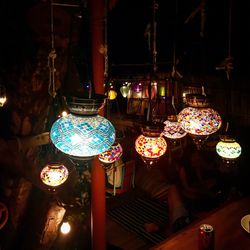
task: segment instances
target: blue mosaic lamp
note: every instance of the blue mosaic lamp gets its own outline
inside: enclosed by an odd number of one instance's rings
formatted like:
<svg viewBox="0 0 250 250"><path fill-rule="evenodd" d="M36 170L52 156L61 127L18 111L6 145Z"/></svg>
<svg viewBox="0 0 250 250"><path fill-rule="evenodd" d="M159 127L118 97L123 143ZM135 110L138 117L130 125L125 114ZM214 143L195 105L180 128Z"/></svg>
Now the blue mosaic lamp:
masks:
<svg viewBox="0 0 250 250"><path fill-rule="evenodd" d="M67 105L71 113L65 117L62 117L55 121L51 128L50 135L51 140L55 147L64 153L69 155L70 157L78 159L90 157L100 154L109 149L115 140L115 129L109 120L108 120L102 116L98 115L98 111L104 106L105 96L101 95L96 95L90 99L86 99L74 96L66 97Z"/></svg>

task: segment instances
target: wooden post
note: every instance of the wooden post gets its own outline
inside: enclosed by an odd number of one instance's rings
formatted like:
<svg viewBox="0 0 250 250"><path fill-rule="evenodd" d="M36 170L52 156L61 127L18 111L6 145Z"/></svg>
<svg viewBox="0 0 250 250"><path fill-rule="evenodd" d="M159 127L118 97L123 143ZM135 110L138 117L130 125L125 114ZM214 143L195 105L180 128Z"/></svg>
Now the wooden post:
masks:
<svg viewBox="0 0 250 250"><path fill-rule="evenodd" d="M105 185L105 173L104 169L100 165L99 161L96 156L92 162L91 185L91 218L92 250L106 250L106 208ZM91 47L92 77L92 82L96 94L104 94L104 55L102 52L104 45L104 23L105 5L103 0L88 0L90 18L91 42Z"/></svg>

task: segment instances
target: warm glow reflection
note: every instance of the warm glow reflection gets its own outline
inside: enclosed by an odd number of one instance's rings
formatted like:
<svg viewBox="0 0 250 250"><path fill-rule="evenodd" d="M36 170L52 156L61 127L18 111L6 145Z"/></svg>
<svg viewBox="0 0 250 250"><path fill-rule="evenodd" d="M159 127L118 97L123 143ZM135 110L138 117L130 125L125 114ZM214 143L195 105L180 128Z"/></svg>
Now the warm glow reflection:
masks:
<svg viewBox="0 0 250 250"><path fill-rule="evenodd" d="M211 108L200 108L188 107L186 108L185 108L179 113L178 118L178 122L180 122L183 128L187 133L195 135L209 135L216 132L221 126L222 122L222 120L220 116L217 111L216 111Z"/></svg>
<svg viewBox="0 0 250 250"><path fill-rule="evenodd" d="M227 159L234 159L238 158L241 154L241 146L235 141L221 141L217 143L216 147L216 151L220 157Z"/></svg>
<svg viewBox="0 0 250 250"><path fill-rule="evenodd" d="M167 147L167 144L164 138L160 136L161 137L147 137L143 135L140 135L136 140L135 144L135 148L138 154L139 153L142 157L151 158L158 158L163 155L166 151Z"/></svg>

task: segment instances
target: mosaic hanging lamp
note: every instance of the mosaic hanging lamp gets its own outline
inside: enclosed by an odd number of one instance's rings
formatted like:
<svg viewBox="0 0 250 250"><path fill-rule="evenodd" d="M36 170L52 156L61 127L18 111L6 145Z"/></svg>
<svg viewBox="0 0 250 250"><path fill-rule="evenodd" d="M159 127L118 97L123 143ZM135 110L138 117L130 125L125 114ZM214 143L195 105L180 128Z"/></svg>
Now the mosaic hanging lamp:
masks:
<svg viewBox="0 0 250 250"><path fill-rule="evenodd" d="M113 89L109 89L111 90L108 90L108 99L111 100L115 100L117 96L117 92Z"/></svg>
<svg viewBox="0 0 250 250"><path fill-rule="evenodd" d="M73 158L79 159L89 157L93 157L109 149L115 140L115 129L111 122L102 116L98 115L98 112L104 105L105 96L101 95L96 95L90 99L86 99L74 96L66 97L67 105L71 113L65 117L62 117L55 121L51 128L50 135L51 140L57 149Z"/></svg>
<svg viewBox="0 0 250 250"><path fill-rule="evenodd" d="M107 164L111 164L116 161L122 156L123 152L122 146L118 143L114 143L109 149L104 152L100 154L99 155L98 157L101 162Z"/></svg>
<svg viewBox="0 0 250 250"><path fill-rule="evenodd" d="M186 137L187 132L182 128L181 123L180 124L177 120L177 116L176 115L167 116L169 117L167 118L169 119L164 122L165 126L163 131L162 134L167 138L173 140L177 140L183 138L185 135Z"/></svg>
<svg viewBox="0 0 250 250"><path fill-rule="evenodd" d="M134 84L133 82L132 89L133 91L137 93L142 92L143 88L143 84L140 82L135 82Z"/></svg>
<svg viewBox="0 0 250 250"><path fill-rule="evenodd" d="M192 138L195 143L199 149L207 138L210 135L218 131L222 124L222 120L218 112L213 109L209 107L210 102L208 98L202 95L187 95L186 98L189 107L184 108L178 115L178 120L183 128Z"/></svg>
<svg viewBox="0 0 250 250"><path fill-rule="evenodd" d="M242 149L239 143L235 141L236 140L228 136L221 136L220 140L217 144L216 147L216 151L219 156L222 157L224 163L226 163L226 165L233 165L239 157L241 155Z"/></svg>
<svg viewBox="0 0 250 250"><path fill-rule="evenodd" d="M135 144L135 148L137 152L141 157L144 162L149 167L153 166L159 159L161 156L165 154L167 147L167 143L163 137L161 136L161 132L162 132L159 126L149 125L145 125L147 126L142 127L142 134L136 139Z"/></svg>
<svg viewBox="0 0 250 250"><path fill-rule="evenodd" d="M48 164L41 170L40 174L40 178L43 183L50 187L55 187L59 186L64 183L67 179L69 174L68 169L62 164Z"/></svg>
<svg viewBox="0 0 250 250"><path fill-rule="evenodd" d="M120 91L123 97L126 98L128 95L130 87L130 83L126 82L125 83L124 82L120 88Z"/></svg>

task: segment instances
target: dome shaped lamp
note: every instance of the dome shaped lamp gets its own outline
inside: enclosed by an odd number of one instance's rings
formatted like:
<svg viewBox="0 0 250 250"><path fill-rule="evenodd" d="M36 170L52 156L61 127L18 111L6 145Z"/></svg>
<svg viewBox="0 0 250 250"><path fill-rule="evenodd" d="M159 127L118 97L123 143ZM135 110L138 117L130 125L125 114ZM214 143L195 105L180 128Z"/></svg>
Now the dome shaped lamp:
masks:
<svg viewBox="0 0 250 250"><path fill-rule="evenodd" d="M181 125L177 120L177 116L175 115L168 116L168 118L169 119L164 122L165 126L163 131L162 134L171 141L175 142L175 141L184 137L185 135L186 137L187 132L183 129Z"/></svg>
<svg viewBox="0 0 250 250"><path fill-rule="evenodd" d="M101 95L96 95L91 99L85 99L81 97L74 96L66 97L66 101L70 112L66 117L62 117L55 121L51 128L50 137L52 142L58 150L68 155L73 159L80 160L92 159L93 157L102 153L109 149L115 140L115 129L111 123L107 119L102 116L98 115L98 112L104 105L105 96Z"/></svg>
<svg viewBox="0 0 250 250"><path fill-rule="evenodd" d="M151 125L147 125L144 127L142 127L142 135L141 135L136 139L135 144L135 148L137 152L141 157L144 162L149 167L153 166L159 159L161 156L165 154L167 148L167 144L165 140L161 135L161 130L159 126Z"/></svg>
<svg viewBox="0 0 250 250"><path fill-rule="evenodd" d="M239 157L241 154L242 149L241 148L240 144L235 141L235 139L231 138L228 136L222 136L220 141L217 143L216 147L216 151L219 156L222 157L223 162L228 166L234 165L236 161Z"/></svg>
<svg viewBox="0 0 250 250"><path fill-rule="evenodd" d="M197 146L199 150L205 141L208 137L210 135L218 131L222 124L222 120L218 112L213 109L208 107L209 101L206 96L198 95L193 95L190 98L189 95L186 96L189 107L184 108L178 115L178 121L181 125L184 130L190 135Z"/></svg>
<svg viewBox="0 0 250 250"><path fill-rule="evenodd" d="M114 143L108 150L98 155L99 160L102 162L104 168L106 169L110 169L110 168L115 161L119 160L123 153L123 151L122 146L118 143Z"/></svg>
<svg viewBox="0 0 250 250"><path fill-rule="evenodd" d="M69 173L67 168L62 164L54 163L56 164L48 164L41 170L40 174L40 178L43 183L53 189L51 190L55 191L55 189L54 188L60 186L61 185L67 180Z"/></svg>

